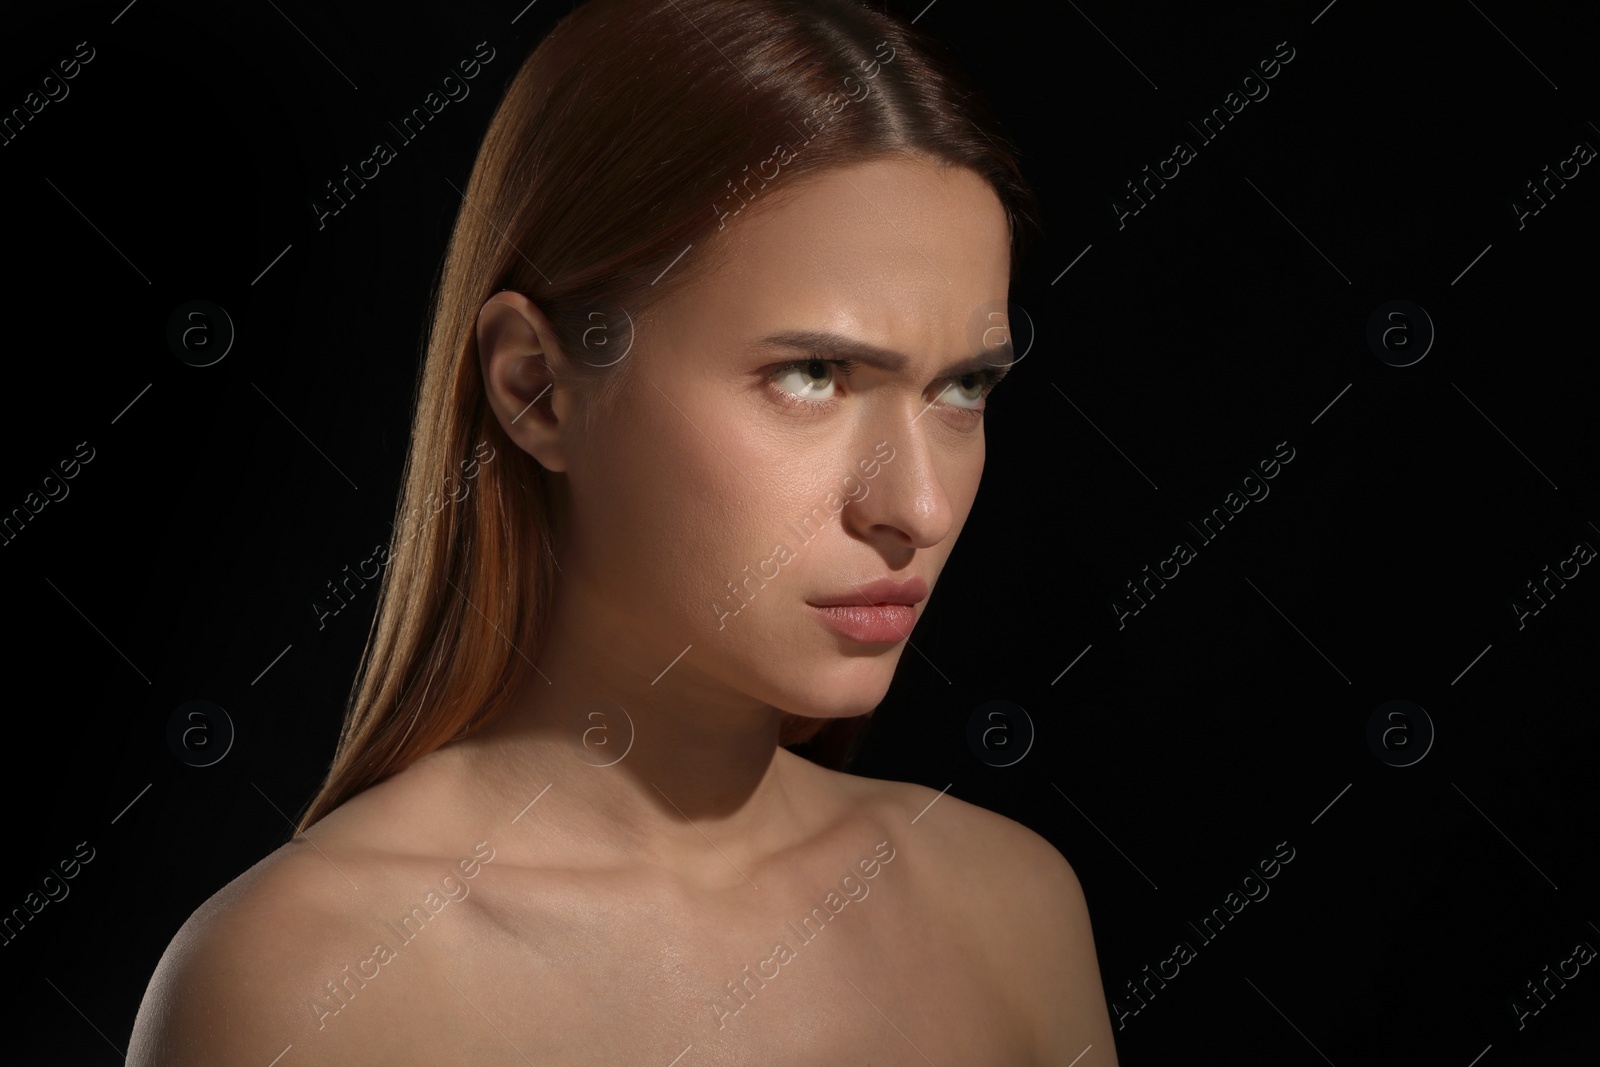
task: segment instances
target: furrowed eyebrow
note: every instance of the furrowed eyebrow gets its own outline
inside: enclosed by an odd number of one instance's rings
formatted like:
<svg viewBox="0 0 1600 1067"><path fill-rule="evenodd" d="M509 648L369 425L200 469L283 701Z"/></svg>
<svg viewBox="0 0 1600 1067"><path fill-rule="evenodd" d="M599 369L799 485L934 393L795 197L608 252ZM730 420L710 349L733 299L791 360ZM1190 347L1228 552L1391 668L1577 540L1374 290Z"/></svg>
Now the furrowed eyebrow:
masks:
<svg viewBox="0 0 1600 1067"><path fill-rule="evenodd" d="M872 345L847 336L826 331L802 330L781 332L760 339L752 346L759 350L793 350L826 357L844 357L892 373L902 372L909 364L909 358L902 353ZM937 378L956 378L990 369L1002 376L1015 360L1013 346L1008 338L1006 342L985 352L958 361L937 371Z"/></svg>

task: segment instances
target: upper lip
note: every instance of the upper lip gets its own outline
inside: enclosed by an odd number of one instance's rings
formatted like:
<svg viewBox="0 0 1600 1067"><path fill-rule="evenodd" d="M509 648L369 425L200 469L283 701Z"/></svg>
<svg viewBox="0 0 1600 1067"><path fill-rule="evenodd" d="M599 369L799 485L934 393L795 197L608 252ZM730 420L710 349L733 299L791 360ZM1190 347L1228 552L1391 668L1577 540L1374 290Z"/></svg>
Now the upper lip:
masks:
<svg viewBox="0 0 1600 1067"><path fill-rule="evenodd" d="M919 576L914 576L901 580L884 578L856 585L850 592L816 599L809 601L815 606L872 606L888 604L903 605L914 605L927 597L927 583Z"/></svg>

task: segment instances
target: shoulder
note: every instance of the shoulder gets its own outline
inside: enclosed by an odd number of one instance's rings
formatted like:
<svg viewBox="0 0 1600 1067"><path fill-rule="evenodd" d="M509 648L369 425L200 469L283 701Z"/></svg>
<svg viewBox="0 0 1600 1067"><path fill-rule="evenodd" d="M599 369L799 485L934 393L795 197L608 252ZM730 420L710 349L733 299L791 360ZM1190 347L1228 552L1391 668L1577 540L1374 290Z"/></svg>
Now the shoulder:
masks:
<svg viewBox="0 0 1600 1067"><path fill-rule="evenodd" d="M863 803L875 805L888 818L891 833L908 867L921 866L937 881L941 909L975 936L973 943L996 967L995 976L1024 998L1019 1010L1034 1026L1042 1063L1066 1065L1091 1045L1078 1067L1107 1067L1117 1062L1086 897L1074 868L1052 843L1022 823L935 789L912 783L870 780L844 775Z"/></svg>
<svg viewBox="0 0 1600 1067"><path fill-rule="evenodd" d="M1063 893L1082 899L1076 877L1067 860L1048 840L1021 823L937 789L913 783L863 778L831 771L861 810L870 812L912 853L923 853L925 863L949 865L959 884L965 884L969 893L982 888L976 883L992 881L1022 882L1048 899Z"/></svg>
<svg viewBox="0 0 1600 1067"><path fill-rule="evenodd" d="M373 1037L383 1032L381 1004L330 1025L354 989L349 965L368 953L372 914L382 915L383 885L395 879L381 862L336 851L327 855L302 837L281 847L215 894L191 915L170 942L147 987L134 1025L127 1062L132 1067L178 1067L241 1063L269 1064L293 1046L296 1064L360 1063L383 1050Z"/></svg>

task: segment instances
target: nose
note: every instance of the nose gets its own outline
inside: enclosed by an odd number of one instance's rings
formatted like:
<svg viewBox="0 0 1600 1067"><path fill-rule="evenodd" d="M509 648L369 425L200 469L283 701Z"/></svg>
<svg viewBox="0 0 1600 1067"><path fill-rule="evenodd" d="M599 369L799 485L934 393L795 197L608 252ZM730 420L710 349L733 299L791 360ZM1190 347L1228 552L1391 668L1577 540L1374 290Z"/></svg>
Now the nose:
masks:
<svg viewBox="0 0 1600 1067"><path fill-rule="evenodd" d="M915 415L909 414L891 430L877 432L866 452L877 464L876 478L863 477L872 467L857 467L868 491L841 511L845 529L858 539L871 543L887 554L932 547L949 535L954 521L954 511L941 474L940 457L921 429Z"/></svg>

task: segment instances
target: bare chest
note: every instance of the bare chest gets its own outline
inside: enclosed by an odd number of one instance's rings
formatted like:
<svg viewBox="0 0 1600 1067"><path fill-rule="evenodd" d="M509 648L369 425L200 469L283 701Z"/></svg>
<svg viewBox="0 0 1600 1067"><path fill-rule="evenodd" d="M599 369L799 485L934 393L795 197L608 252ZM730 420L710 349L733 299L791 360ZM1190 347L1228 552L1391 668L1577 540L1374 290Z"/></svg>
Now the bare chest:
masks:
<svg viewBox="0 0 1600 1067"><path fill-rule="evenodd" d="M634 887L544 889L535 908L486 906L460 935L428 954L430 996L409 997L410 1026L418 1038L406 1046L422 1063L468 1055L477 1063L577 1065L639 1063L684 1067L742 1064L784 1065L867 1064L882 1067L933 1063L1017 1067L1031 1058L1019 992L1004 983L1004 963L984 954L982 930L952 910L905 864L888 863L873 878L760 875L760 885L706 899L641 893ZM418 1008L432 1021L422 1035Z"/></svg>

